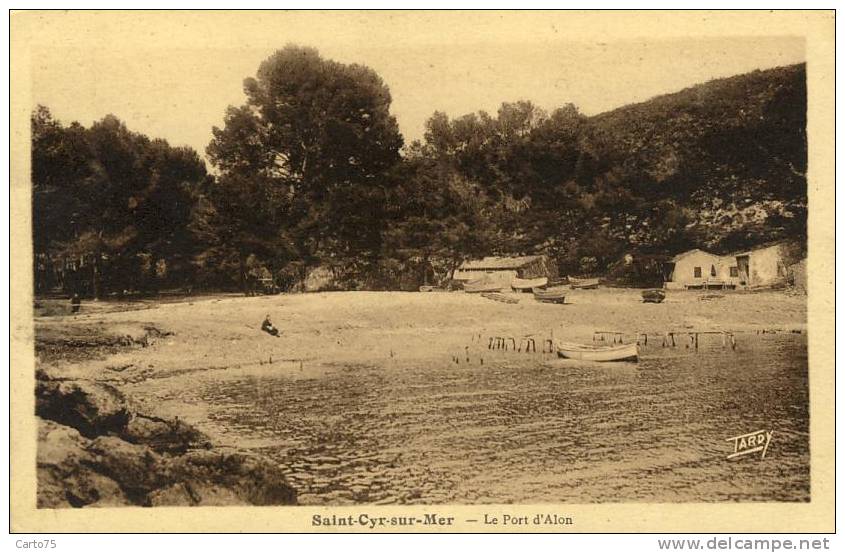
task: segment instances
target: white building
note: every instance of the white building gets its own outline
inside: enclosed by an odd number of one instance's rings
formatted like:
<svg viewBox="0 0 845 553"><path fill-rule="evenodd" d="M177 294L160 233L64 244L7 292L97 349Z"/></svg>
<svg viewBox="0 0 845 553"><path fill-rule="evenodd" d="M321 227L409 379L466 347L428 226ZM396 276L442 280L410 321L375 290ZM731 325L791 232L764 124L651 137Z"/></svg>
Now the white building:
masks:
<svg viewBox="0 0 845 553"><path fill-rule="evenodd" d="M740 283L740 276L736 258L732 256L721 256L698 249L694 249L675 256L666 266L667 272L664 288L669 289L697 289L720 288L736 288Z"/></svg>

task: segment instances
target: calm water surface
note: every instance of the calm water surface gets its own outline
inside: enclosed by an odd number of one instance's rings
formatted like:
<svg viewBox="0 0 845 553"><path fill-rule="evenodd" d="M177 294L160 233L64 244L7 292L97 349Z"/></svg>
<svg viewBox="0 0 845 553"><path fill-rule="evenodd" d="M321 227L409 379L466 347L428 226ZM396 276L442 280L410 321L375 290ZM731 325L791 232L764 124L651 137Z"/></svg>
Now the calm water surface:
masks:
<svg viewBox="0 0 845 553"><path fill-rule="evenodd" d="M809 501L809 466L807 356L805 335L738 335L738 351L723 350L720 338L702 338L700 351L649 344L639 364L581 364L532 354L506 353L492 354L483 347L473 348L470 362L457 365L448 359L425 365L357 366L332 367L319 377L245 376L198 383L193 393L212 408L210 421L229 444L248 443L282 463L303 504L418 503L785 501ZM762 429L775 431L765 460L756 455L728 461L734 445L725 438Z"/></svg>

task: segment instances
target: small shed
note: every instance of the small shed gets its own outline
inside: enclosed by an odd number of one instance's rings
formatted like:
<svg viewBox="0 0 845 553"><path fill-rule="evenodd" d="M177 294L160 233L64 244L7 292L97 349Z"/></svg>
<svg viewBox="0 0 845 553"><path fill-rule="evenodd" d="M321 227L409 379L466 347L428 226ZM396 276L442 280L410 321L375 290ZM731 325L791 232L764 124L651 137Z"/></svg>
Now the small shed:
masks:
<svg viewBox="0 0 845 553"><path fill-rule="evenodd" d="M733 256L721 256L698 249L694 249L675 256L666 264L664 288L669 289L698 289L721 288L736 288L740 283L740 275L736 260Z"/></svg>
<svg viewBox="0 0 845 553"><path fill-rule="evenodd" d="M791 258L790 244L780 243L763 247L740 253L735 254L736 261L738 266L742 284L748 287L767 287L785 285L788 279L788 267L791 263Z"/></svg>
<svg viewBox="0 0 845 553"><path fill-rule="evenodd" d="M515 278L523 279L552 278L557 276L556 266L544 255L533 255L531 256L503 257L488 257L478 260L466 261L455 270L453 279L466 283L484 278L497 284L501 284L502 289L510 289Z"/></svg>

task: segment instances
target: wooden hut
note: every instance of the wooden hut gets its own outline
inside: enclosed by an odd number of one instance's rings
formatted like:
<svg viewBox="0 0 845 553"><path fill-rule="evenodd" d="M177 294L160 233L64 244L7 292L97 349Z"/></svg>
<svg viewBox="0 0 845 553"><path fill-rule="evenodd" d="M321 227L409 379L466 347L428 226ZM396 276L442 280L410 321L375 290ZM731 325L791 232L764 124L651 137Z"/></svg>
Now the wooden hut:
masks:
<svg viewBox="0 0 845 553"><path fill-rule="evenodd" d="M465 261L455 272L452 279L466 283L484 279L497 285L501 290L510 290L515 279L529 280L547 278L554 278L557 274L556 266L545 255L534 255L530 256L506 257L488 257L478 260Z"/></svg>

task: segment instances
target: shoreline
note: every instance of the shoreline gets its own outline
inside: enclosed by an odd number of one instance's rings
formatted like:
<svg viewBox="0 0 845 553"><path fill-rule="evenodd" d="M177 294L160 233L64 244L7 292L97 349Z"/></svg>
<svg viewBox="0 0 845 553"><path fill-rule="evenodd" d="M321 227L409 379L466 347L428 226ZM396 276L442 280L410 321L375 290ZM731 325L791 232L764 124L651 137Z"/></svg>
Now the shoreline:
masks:
<svg viewBox="0 0 845 553"><path fill-rule="evenodd" d="M638 289L574 290L566 305L537 304L529 294L515 295L521 302L507 305L465 293L343 292L250 297L216 297L164 303L145 309L108 310L65 317L36 317L39 399L54 382L97 388L85 397L114 396L100 387L110 387L118 396L112 401L127 413L121 423L91 436L75 435L66 428L81 429L79 424L57 428L42 422L39 434L39 474L74 474L73 463L64 458L42 460L42 453L64 448L76 451L77 465L117 482L117 486L89 475L86 481L100 481L118 504L206 505L211 504L294 504L296 493L278 466L260 453L250 452L250 441L217 436L206 405L184 401L175 387L243 374L317 380L340 368L371 364L393 372L412 365L437 366L461 354L469 346L484 351L488 336L546 336L590 343L595 331L665 332L670 329L680 333L708 330L758 333L778 328L785 332L806 331L806 297L777 292L725 293L704 302L700 292L670 292L663 304L641 304ZM115 481L102 445L111 441L121 456L120 466L131 466L139 459L153 457L154 472L165 473L171 480L147 481L131 471L144 485ZM157 451L144 436L128 442L127 425L157 427L158 437L177 450L186 442L192 444L184 451ZM226 476L230 474L262 474L269 496ZM260 331L260 322L267 313L283 333L278 340ZM52 395L55 404L66 406L68 394ZM88 505L108 504L90 493ZM210 487L197 484L206 481L217 482ZM60 448L48 446L53 442L65 444Z"/></svg>

